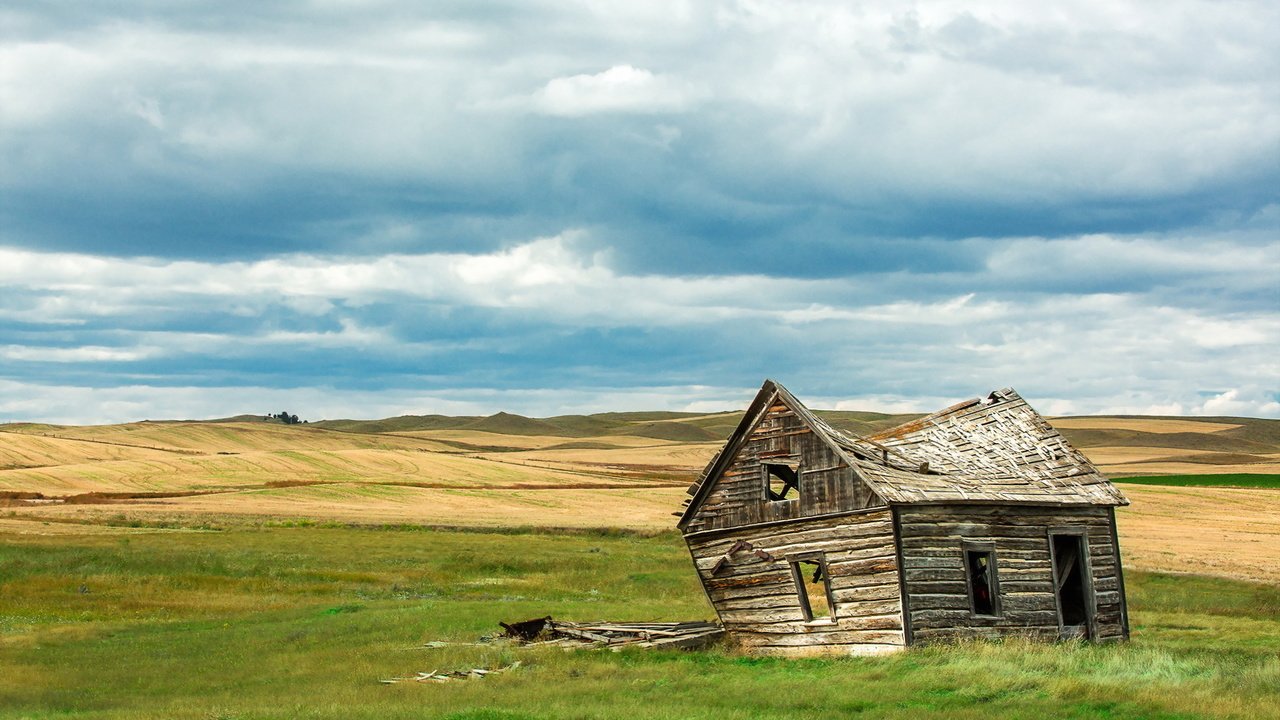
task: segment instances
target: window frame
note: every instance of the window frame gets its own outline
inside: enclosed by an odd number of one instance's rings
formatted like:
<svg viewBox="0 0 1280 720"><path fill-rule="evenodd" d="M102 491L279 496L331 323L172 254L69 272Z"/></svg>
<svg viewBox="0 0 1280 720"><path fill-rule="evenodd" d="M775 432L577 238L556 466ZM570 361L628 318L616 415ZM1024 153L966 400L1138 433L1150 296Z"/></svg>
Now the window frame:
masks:
<svg viewBox="0 0 1280 720"><path fill-rule="evenodd" d="M762 458L760 462L762 485L762 496L766 502L779 504L784 503L794 502L800 499L801 494L802 464L797 461L792 468L792 463L786 462L777 462L778 458ZM794 471L796 478L795 491L793 496L781 498L776 500L770 497L771 489L771 480L772 474L768 468L772 465L778 465L785 466Z"/></svg>
<svg viewBox="0 0 1280 720"><path fill-rule="evenodd" d="M829 567L824 552L815 551L789 555L785 557L790 570L804 620L805 626L838 625L838 615ZM821 569L828 610L828 615L818 618L814 617L805 576L800 567L801 562L816 562Z"/></svg>
<svg viewBox="0 0 1280 720"><path fill-rule="evenodd" d="M961 556L966 587L970 617L976 619L998 619L1003 617L997 555L994 541L977 541L963 540L961 544ZM991 614L978 613L974 591L974 580L970 565L970 553L985 554L988 559L988 582L991 599Z"/></svg>

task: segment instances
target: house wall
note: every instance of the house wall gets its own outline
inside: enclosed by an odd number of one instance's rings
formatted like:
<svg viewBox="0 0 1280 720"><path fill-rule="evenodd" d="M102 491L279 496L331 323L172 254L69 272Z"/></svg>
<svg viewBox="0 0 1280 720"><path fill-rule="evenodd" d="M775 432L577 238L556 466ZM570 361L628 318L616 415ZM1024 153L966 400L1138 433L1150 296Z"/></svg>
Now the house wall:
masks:
<svg viewBox="0 0 1280 720"><path fill-rule="evenodd" d="M907 601L908 633L911 642L1017 635L1055 640L1060 635L1048 533L1050 527L1078 527L1086 529L1093 589L1096 597L1095 639L1105 641L1122 639L1127 635L1120 561L1113 533L1114 516L1111 507L1055 507L942 505L896 507ZM966 541L994 541L1002 618L984 618L972 616L961 542Z"/></svg>
<svg viewBox="0 0 1280 720"><path fill-rule="evenodd" d="M834 450L782 402L775 399L759 423L748 436L733 461L717 481L684 531L693 532L826 514L883 505ZM778 502L766 499L766 482L762 467L763 462L800 464L798 498Z"/></svg>
<svg viewBox="0 0 1280 720"><path fill-rule="evenodd" d="M867 654L900 649L904 643L898 569L891 510L882 509L841 516L685 537L701 579L731 641L762 654L798 655L823 654ZM835 624L807 624L788 558L808 552L824 552L833 593ZM727 552L741 539L751 543L751 549L734 552L716 575L711 572Z"/></svg>

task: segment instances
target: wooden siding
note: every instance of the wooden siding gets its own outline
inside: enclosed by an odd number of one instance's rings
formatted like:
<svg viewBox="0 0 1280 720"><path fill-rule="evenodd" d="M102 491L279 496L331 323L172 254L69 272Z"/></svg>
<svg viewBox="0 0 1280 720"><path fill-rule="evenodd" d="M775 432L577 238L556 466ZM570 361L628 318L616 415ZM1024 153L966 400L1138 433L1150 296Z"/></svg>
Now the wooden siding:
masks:
<svg viewBox="0 0 1280 720"><path fill-rule="evenodd" d="M883 505L836 451L795 412L775 397L724 472L718 477L684 529L686 533L821 515ZM799 495L783 501L769 501L765 495L766 482L762 462L799 465Z"/></svg>
<svg viewBox="0 0 1280 720"><path fill-rule="evenodd" d="M1124 639L1127 634L1120 562L1113 531L1111 507L1067 507L922 505L896 507L907 608L909 640L913 642L1016 635L1047 639L1058 639L1059 629L1049 538L1050 528L1081 528L1087 532L1088 562L1096 604L1094 640L1107 641ZM994 542L1002 616L997 618L973 617L970 609L962 547L963 540Z"/></svg>
<svg viewBox="0 0 1280 720"><path fill-rule="evenodd" d="M790 655L823 654L865 654L895 650L904 645L898 569L891 512L887 508L840 516L687 537L691 554L708 595L732 641L756 653ZM806 623L788 558L815 551L825 554L834 602L834 624Z"/></svg>

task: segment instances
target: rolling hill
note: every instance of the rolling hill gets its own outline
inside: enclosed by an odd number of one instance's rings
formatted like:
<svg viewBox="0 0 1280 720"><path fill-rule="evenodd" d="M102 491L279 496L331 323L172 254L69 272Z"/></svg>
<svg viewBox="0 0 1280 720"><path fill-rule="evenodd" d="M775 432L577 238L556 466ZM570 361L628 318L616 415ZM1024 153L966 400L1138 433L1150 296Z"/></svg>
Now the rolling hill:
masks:
<svg viewBox="0 0 1280 720"><path fill-rule="evenodd" d="M411 416L368 421L347 420L285 425L251 415L214 421L144 422L84 427L25 423L0 426L0 493L55 498L93 494L133 499L172 493L232 494L270 485L374 484L485 491L630 486L678 487L703 468L741 416L737 413L636 412L532 418L503 412L485 417ZM1189 474L1280 473L1280 421L1245 418L1183 418L1114 416L1058 418L1054 423L1103 470L1114 477ZM828 422L855 434L868 434L916 416L873 413L818 411Z"/></svg>
<svg viewBox="0 0 1280 720"><path fill-rule="evenodd" d="M739 420L740 413L676 413L662 412L528 418L503 412L485 417L408 416L371 421L347 420L285 425L254 416L207 421L145 422L86 427L28 424L0 425L0 499L8 523L24 532L43 532L48 523L186 523L191 518L280 522L298 518L349 523L505 527L624 528L652 532L670 528L689 482L710 459ZM1280 536L1280 494L1261 473L1280 473L1280 421L1236 418L1071 417L1053 422L1111 477L1195 474L1171 480L1170 486L1214 484L1208 476L1262 478L1252 489L1121 485L1135 503L1119 515L1127 553L1143 567L1157 569L1191 568L1248 578L1277 579L1275 538ZM853 433L868 434L915 417L854 412L819 412L829 423ZM1181 524L1186 508L1196 508L1198 527L1193 543Z"/></svg>

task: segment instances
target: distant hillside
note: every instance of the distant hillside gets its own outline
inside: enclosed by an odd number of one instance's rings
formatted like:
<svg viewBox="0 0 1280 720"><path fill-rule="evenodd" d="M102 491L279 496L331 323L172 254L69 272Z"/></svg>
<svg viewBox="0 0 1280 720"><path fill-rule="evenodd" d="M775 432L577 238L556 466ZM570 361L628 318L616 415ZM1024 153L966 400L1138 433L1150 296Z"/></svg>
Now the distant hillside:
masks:
<svg viewBox="0 0 1280 720"><path fill-rule="evenodd" d="M1052 419L1055 426L1074 444L1082 448L1102 446L1127 447L1159 447L1222 453L1267 454L1280 452L1280 420L1230 417L1196 417L1176 418L1153 416L1084 416Z"/></svg>
<svg viewBox="0 0 1280 720"><path fill-rule="evenodd" d="M725 413L708 416L704 414L668 412L605 413L590 415L568 415L545 418L531 418L511 413L500 412L487 417L430 415L426 416L404 416L380 420L328 420L311 423L312 427L369 434L443 430L470 430L506 435L530 435L587 438L611 435L626 435L668 440L703 441L724 439L738 422L740 413Z"/></svg>
<svg viewBox="0 0 1280 720"><path fill-rule="evenodd" d="M352 420L348 419L326 420L310 423L312 427L359 433L388 433L461 428L468 424L484 419L476 416L411 415L375 420Z"/></svg>
<svg viewBox="0 0 1280 720"><path fill-rule="evenodd" d="M500 412L461 426L461 429L466 429L508 435L550 435L555 436L566 435L565 431L557 425L547 421L529 418L521 415Z"/></svg>
<svg viewBox="0 0 1280 720"><path fill-rule="evenodd" d="M649 422L636 424L620 429L618 434L644 437L658 439L691 442L704 442L724 439L716 434L694 424L675 421L664 421L662 422Z"/></svg>
<svg viewBox="0 0 1280 720"><path fill-rule="evenodd" d="M734 430L741 418L741 411L704 413L653 411L649 412L613 412L588 415L568 415L543 418L533 418L502 412L487 417L430 415L426 416L405 416L380 420L329 420L312 423L313 426L350 432L371 433L387 433L432 430L474 430L511 435L549 435L573 438L588 438L609 435L628 435L667 440L698 442L723 440ZM888 414L869 412L819 410L817 414L838 429L858 435L867 435L921 416L917 414Z"/></svg>
<svg viewBox="0 0 1280 720"><path fill-rule="evenodd" d="M817 410L814 413L837 429L857 435L871 435L883 430L896 426L923 416L923 414L889 414L860 411L843 411Z"/></svg>
<svg viewBox="0 0 1280 720"><path fill-rule="evenodd" d="M620 462L667 467L701 467L712 447L725 440L741 420L741 412L691 413L661 412L619 412L534 418L503 412L487 416L410 415L376 420L329 420L290 426L254 414L208 421L148 421L118 425L77 427L27 423L0 425L0 432L45 438L14 441L0 451L0 470L131 459L141 461L151 457L143 450L185 454L299 450L314 451L385 448L431 450L459 453L525 453L517 461L616 464ZM1097 465L1113 477L1210 473L1280 473L1280 420L1220 417L1087 416L1054 418L1050 421ZM921 416L909 414L819 410L815 413L839 430L866 436ZM671 444L689 445L688 452L672 454Z"/></svg>

